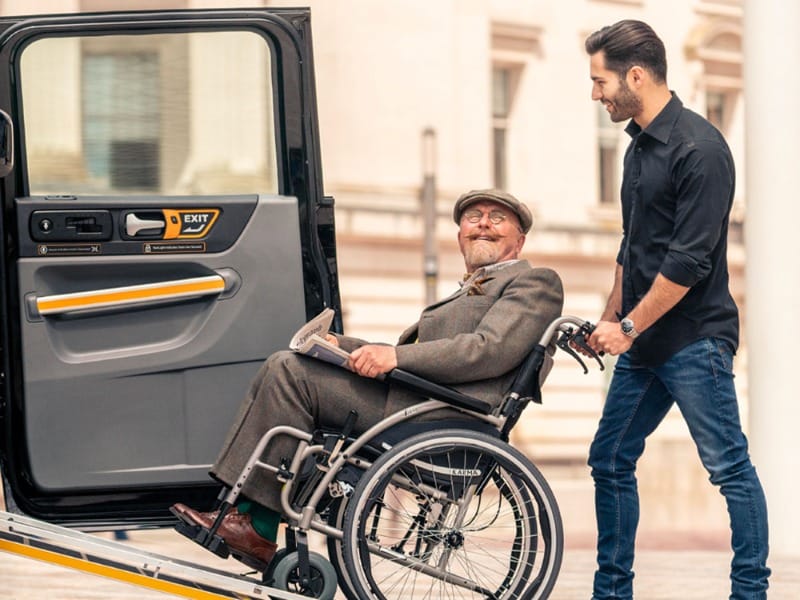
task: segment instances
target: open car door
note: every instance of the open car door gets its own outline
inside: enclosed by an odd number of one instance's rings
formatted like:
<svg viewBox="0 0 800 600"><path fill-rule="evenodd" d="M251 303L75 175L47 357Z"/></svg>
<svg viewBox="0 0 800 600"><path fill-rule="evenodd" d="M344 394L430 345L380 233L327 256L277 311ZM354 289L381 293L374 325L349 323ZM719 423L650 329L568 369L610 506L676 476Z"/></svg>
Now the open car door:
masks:
<svg viewBox="0 0 800 600"><path fill-rule="evenodd" d="M286 346L295 329L326 306L339 310L332 200L322 194L309 13L301 9L250 9L240 10L168 11L16 18L0 21L0 109L4 111L0 153L1 186L2 366L0 455L6 507L41 519L94 529L117 523L159 524L171 520L167 507L177 500L208 507L219 489L206 475L252 378L267 355Z"/></svg>

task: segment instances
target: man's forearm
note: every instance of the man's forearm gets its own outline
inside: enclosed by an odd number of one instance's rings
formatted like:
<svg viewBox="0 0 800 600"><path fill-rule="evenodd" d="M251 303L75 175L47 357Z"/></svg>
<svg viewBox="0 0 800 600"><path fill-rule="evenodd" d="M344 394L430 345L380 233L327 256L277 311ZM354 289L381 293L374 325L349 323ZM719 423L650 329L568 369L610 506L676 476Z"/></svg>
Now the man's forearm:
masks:
<svg viewBox="0 0 800 600"><path fill-rule="evenodd" d="M688 292L690 288L673 282L662 275L658 274L650 289L635 308L626 316L634 321L636 329L640 332L646 330L679 302Z"/></svg>
<svg viewBox="0 0 800 600"><path fill-rule="evenodd" d="M601 316L600 320L605 321L618 321L617 315L622 309L622 282L623 266L616 264L614 283L612 290L609 295L606 306Z"/></svg>
<svg viewBox="0 0 800 600"><path fill-rule="evenodd" d="M653 324L680 301L686 294L690 288L674 283L659 273L648 292L631 312L622 316L632 319L636 329L641 333ZM618 355L630 349L633 339L622 332L616 314L607 314L611 309L621 311L621 298L619 309L615 309L614 301L614 292L612 292L606 311L588 341L591 347L596 351L602 351L614 355ZM622 269L618 266L618 274L621 275ZM615 282L615 292L617 287Z"/></svg>

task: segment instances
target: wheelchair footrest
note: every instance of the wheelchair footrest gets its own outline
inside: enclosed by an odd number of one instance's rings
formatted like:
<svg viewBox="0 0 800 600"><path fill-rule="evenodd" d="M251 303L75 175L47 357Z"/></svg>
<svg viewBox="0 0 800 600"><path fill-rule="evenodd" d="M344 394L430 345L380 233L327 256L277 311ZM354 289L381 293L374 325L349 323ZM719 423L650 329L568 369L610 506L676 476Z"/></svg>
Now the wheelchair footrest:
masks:
<svg viewBox="0 0 800 600"><path fill-rule="evenodd" d="M174 529L179 533L199 544L221 558L226 559L230 556L230 551L224 539L217 535L212 535L209 530L199 525L186 522L181 520L175 525Z"/></svg>

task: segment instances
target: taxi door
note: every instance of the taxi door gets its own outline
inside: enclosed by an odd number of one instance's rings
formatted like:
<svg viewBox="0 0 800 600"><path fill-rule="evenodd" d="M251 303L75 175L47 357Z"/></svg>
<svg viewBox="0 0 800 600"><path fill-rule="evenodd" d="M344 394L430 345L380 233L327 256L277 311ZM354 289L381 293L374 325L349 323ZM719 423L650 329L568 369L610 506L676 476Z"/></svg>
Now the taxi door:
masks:
<svg viewBox="0 0 800 600"><path fill-rule="evenodd" d="M269 354L285 347L298 326L327 306L339 309L332 200L322 194L309 14L306 8L140 12L10 18L0 21L0 241L2 385L0 389L0 463L7 509L90 529L117 523L159 524L170 520L167 507L177 500L209 506L218 490L207 474L254 373Z"/></svg>

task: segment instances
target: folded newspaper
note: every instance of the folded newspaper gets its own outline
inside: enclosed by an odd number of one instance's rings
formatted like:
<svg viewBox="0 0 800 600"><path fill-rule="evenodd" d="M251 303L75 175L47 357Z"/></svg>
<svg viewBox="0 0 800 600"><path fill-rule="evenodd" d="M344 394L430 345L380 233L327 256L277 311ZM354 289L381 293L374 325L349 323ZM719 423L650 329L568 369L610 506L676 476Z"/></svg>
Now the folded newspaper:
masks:
<svg viewBox="0 0 800 600"><path fill-rule="evenodd" d="M335 312L330 308L326 308L315 317L298 330L291 340L289 346L291 350L343 367L346 367L350 354L328 341L324 337L329 331Z"/></svg>

